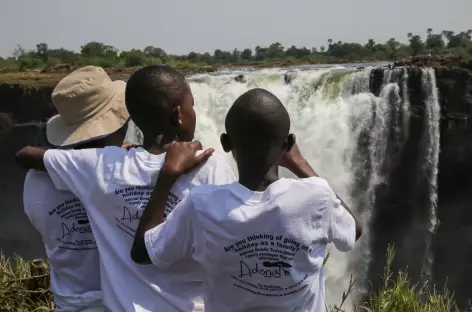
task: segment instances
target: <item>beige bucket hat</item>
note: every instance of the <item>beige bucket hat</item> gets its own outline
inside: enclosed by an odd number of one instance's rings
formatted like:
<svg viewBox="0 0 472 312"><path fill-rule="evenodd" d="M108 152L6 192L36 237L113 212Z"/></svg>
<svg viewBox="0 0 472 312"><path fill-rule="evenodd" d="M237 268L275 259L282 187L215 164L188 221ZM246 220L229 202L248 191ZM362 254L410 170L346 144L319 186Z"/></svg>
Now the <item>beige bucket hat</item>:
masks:
<svg viewBox="0 0 472 312"><path fill-rule="evenodd" d="M87 66L76 70L61 80L52 92L52 100L59 114L50 118L46 125L46 136L49 143L57 147L65 147L104 137L117 131L129 121L129 115L125 103L125 94L126 82L119 80L113 82L102 67Z"/></svg>

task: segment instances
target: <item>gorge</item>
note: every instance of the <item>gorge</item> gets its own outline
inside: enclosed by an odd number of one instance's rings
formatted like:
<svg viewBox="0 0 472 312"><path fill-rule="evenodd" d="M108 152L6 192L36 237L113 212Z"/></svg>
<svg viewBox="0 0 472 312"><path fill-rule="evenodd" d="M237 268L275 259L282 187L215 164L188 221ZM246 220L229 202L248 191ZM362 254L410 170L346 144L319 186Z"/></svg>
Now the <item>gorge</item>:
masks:
<svg viewBox="0 0 472 312"><path fill-rule="evenodd" d="M468 264L468 256L472 251L472 205L472 134L469 120L472 109L472 68L447 66L427 67L367 67L359 70L352 66L336 66L327 68L285 68L244 71L233 70L214 73L193 75L188 78L195 100L197 116L197 137L206 146L215 147L220 153L219 135L224 129L224 117L232 102L247 89L258 87L265 88L277 95L287 107L292 119L292 131L296 134L302 152L319 173L360 217L365 225L365 232L355 249L346 255L331 250L326 269L328 303L338 303L351 275L355 278L358 298L380 285L387 246L395 246L394 270L407 270L412 281L431 284L441 289L446 285L455 292L457 303L462 306L467 304L472 291L469 281L472 276L472 265ZM25 145L45 145L42 129L44 121L56 112L49 98L55 85L28 88L21 84L0 84L0 190L2 221L0 229L0 248L8 257L17 254L30 259L44 256L41 239L29 223L22 210L22 186L25 173L13 163L14 153ZM131 140L137 139L135 129L130 127ZM291 176L283 169L282 175Z"/></svg>

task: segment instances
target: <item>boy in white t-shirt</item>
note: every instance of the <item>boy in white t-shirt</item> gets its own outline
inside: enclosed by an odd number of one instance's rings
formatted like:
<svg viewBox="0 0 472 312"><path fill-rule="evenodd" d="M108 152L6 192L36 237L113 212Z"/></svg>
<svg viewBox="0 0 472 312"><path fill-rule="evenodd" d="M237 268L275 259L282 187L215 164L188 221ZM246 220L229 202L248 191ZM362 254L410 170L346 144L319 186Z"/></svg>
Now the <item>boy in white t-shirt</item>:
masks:
<svg viewBox="0 0 472 312"><path fill-rule="evenodd" d="M163 224L163 215L167 193L183 171L199 163L200 159L194 155L199 143L175 143L170 145L156 187L140 222L133 248L133 253L145 253L157 267L164 269L184 259L193 258L201 264L205 272L204 283L205 308L207 312L268 311L324 311L324 285L322 265L327 244L332 242L338 250L345 252L351 249L361 234L361 226L348 209L344 207L326 181L320 178L301 155L295 144L295 136L289 133L290 122L288 113L276 96L264 89L253 89L239 97L228 112L225 123L227 133L220 137L225 151L232 152L238 166L239 182L221 186L207 185L196 188L178 205ZM278 164L285 166L301 179L278 179Z"/></svg>
<svg viewBox="0 0 472 312"><path fill-rule="evenodd" d="M93 311L104 311L100 281L100 273L99 256L96 244L85 209L77 197L71 192L57 190L46 172L30 170L25 177L23 197L24 210L30 221L42 237L49 262L50 272L50 288L54 298L56 312ZM125 136L129 117L125 104L125 91L126 83L122 81L112 81L103 69L99 67L87 66L74 71L60 81L52 92L52 100L59 114L49 119L46 125L46 139L51 146L64 149L78 149L108 146L120 146ZM107 124L101 124L101 120L108 120Z"/></svg>
<svg viewBox="0 0 472 312"><path fill-rule="evenodd" d="M17 162L46 169L58 190L70 190L85 204L100 255L103 298L105 306L112 312L147 311L171 312L184 311L203 311L202 288L202 272L199 265L192 259L186 259L164 270L159 269L152 265L137 265L130 259L130 251L137 226L147 203L164 160L167 145L174 140L185 141L192 140L195 129L194 99L184 76L169 67L163 66L148 66L137 71L128 80L126 90L126 105L133 121L142 132L144 137L144 146L128 150L119 148L92 149L76 151L45 150L28 147L17 153ZM205 164L183 176L175 183L166 205L166 215L196 186L207 184L223 184L235 182L235 178L228 164L216 155L212 155Z"/></svg>

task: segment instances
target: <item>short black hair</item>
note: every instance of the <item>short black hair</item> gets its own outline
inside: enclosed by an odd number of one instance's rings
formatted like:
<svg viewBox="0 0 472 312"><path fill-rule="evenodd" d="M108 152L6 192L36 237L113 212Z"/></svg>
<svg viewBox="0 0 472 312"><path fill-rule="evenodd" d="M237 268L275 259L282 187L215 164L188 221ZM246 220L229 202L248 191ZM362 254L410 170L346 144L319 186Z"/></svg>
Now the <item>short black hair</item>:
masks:
<svg viewBox="0 0 472 312"><path fill-rule="evenodd" d="M126 105L131 118L138 128L143 131L143 134L153 132L152 135L162 134L165 131L174 109L178 106L183 98L190 90L184 76L180 73L168 66L160 65L152 65L140 69L131 75L127 83L125 95Z"/></svg>
<svg viewBox="0 0 472 312"><path fill-rule="evenodd" d="M235 148L267 149L275 145L283 144L288 136L290 129L290 118L286 109L279 99L273 94L265 89L256 88L248 91L241 95L234 103L228 112L225 122L226 130Z"/></svg>

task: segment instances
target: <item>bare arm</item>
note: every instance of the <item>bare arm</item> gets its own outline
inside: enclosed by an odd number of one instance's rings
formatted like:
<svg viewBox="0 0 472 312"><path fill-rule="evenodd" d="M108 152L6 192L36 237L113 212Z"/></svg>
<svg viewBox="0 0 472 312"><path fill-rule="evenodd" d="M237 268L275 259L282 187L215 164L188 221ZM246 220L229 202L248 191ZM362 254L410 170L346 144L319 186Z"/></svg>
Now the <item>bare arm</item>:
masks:
<svg viewBox="0 0 472 312"><path fill-rule="evenodd" d="M163 168L160 172L150 199L145 209L138 226L131 251L131 257L133 261L139 264L150 264L151 262L145 243L145 232L155 227L164 222L164 214L166 201L174 183L178 179L177 175L168 174Z"/></svg>
<svg viewBox="0 0 472 312"><path fill-rule="evenodd" d="M147 264L151 263L150 257L145 245L145 232L156 227L164 222L164 214L166 202L173 185L181 175L190 170L209 158L213 152L213 149L208 149L196 157L196 151L202 148L200 142L196 141L194 142L172 142L168 147L165 162L160 172L150 199L145 209L138 226L131 251L131 257L133 261L139 264Z"/></svg>
<svg viewBox="0 0 472 312"><path fill-rule="evenodd" d="M22 149L18 152L16 154L15 160L17 164L21 167L25 169L33 169L37 170L46 171L45 165L43 160L46 149L42 148L27 146Z"/></svg>

